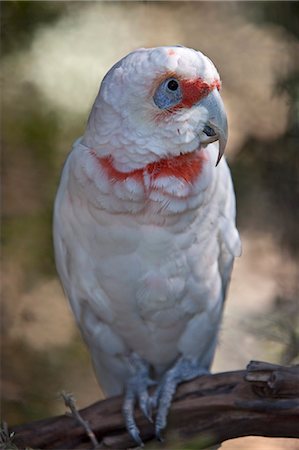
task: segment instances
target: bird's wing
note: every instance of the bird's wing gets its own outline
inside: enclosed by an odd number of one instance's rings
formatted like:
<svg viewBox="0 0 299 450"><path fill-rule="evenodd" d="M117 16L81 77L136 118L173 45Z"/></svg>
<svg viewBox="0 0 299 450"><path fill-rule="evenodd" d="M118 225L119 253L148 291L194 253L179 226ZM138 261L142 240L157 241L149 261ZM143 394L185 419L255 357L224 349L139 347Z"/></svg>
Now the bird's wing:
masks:
<svg viewBox="0 0 299 450"><path fill-rule="evenodd" d="M83 269L88 267L89 249L86 249L80 239L80 232L81 220L87 220L83 225L88 228L91 236L94 232L93 226L88 219L88 211L82 207L78 218L78 204L74 209L72 203L79 200L70 196L72 180L72 155L70 155L64 167L58 192L56 198L54 210L53 233L56 265L63 287L72 307L77 323L90 350L95 370L104 392L109 395L116 395L122 392L124 381L128 376L128 370L127 366L120 356L126 353L125 345L121 339L113 330L114 313L111 307L111 302L92 271L85 270L84 277L78 276L79 267Z"/></svg>
<svg viewBox="0 0 299 450"><path fill-rule="evenodd" d="M218 261L218 266L222 282L223 296L223 300L225 300L226 293L230 278L233 266L234 258L241 255L241 243L238 231L235 224L236 210L235 195L229 168L224 160L222 163L222 170L220 176L220 181L223 185L223 203L219 219L219 234L218 234L220 249Z"/></svg>

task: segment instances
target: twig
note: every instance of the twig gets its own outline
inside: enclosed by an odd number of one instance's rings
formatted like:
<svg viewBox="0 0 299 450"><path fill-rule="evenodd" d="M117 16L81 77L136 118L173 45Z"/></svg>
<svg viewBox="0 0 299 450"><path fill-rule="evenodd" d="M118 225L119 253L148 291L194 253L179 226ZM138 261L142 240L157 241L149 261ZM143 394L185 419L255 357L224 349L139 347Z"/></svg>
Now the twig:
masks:
<svg viewBox="0 0 299 450"><path fill-rule="evenodd" d="M101 446L97 439L88 422L88 421L84 420L77 409L76 406L75 402L76 402L74 397L71 393L67 393L63 391L62 393L61 391L61 396L63 399L66 407L68 407L71 411L71 413L65 413L69 416L73 417L77 420L79 424L81 424L90 440L91 440L94 449L99 449Z"/></svg>

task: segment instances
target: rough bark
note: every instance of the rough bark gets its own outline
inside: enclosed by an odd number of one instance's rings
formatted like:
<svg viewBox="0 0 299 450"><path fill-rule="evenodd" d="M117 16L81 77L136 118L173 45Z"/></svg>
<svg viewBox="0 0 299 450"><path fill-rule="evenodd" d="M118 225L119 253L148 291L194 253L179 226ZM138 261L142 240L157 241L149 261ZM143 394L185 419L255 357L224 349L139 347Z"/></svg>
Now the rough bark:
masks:
<svg viewBox="0 0 299 450"><path fill-rule="evenodd" d="M209 445L220 443L228 439L250 435L274 437L286 437L299 438L299 366L286 367L260 362L251 362L245 371L237 371L204 376L183 384L178 388L169 415L166 437L171 443L172 439L186 441L196 439L197 448L204 448ZM11 429L15 434L14 443L20 448L30 447L34 449L75 449L94 448L82 426L72 417L65 415L50 418L15 427ZM87 421L103 448L121 449L135 446L126 431L121 413L122 397L115 397L94 404L80 411L83 419ZM154 438L153 427L137 409L136 418L144 443Z"/></svg>

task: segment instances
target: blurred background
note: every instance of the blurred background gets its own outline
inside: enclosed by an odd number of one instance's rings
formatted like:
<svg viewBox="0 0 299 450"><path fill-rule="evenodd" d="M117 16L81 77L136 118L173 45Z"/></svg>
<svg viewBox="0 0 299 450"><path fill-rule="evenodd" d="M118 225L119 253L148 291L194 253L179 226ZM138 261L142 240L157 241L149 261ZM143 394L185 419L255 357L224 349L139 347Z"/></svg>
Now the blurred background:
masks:
<svg viewBox="0 0 299 450"><path fill-rule="evenodd" d="M224 371L242 368L252 359L288 364L299 363L299 237L299 2L125 2L5 1L1 3L2 39L2 245L2 309L1 320L2 340L2 418L11 425L65 412L65 408L57 393L63 389L74 393L80 408L101 398L101 392L95 380L86 349L75 327L73 317L58 280L54 264L51 231L52 208L62 165L73 141L83 132L88 114L104 74L120 58L137 47L180 44L201 50L211 58L219 70L223 83L222 93L228 114L230 135L227 154L234 180L238 204L238 224L243 244L243 256L236 261L213 371ZM299 449L298 441L277 439L248 438L224 443L224 449Z"/></svg>

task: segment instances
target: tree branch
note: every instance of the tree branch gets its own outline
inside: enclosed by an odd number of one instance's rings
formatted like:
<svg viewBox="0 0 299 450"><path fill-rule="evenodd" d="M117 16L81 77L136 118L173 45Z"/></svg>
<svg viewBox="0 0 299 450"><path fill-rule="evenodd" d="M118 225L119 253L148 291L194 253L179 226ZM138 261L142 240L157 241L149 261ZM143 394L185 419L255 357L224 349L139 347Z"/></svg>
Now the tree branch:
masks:
<svg viewBox="0 0 299 450"><path fill-rule="evenodd" d="M299 438L299 366L286 367L260 362L251 362L245 371L237 371L204 376L183 384L178 389L168 417L167 439L186 440L197 438L197 448L202 448L234 438L251 435L273 437L286 437ZM73 418L65 415L50 418L15 427L11 429L15 434L14 443L20 448L30 447L36 449L77 449L92 448L92 444L81 425ZM93 432L101 443L101 448L121 449L135 446L125 429L121 413L122 397L116 397L98 402L80 411L81 416L88 422ZM136 414L137 423L140 428L142 438L145 442L154 438L154 428L137 409Z"/></svg>

